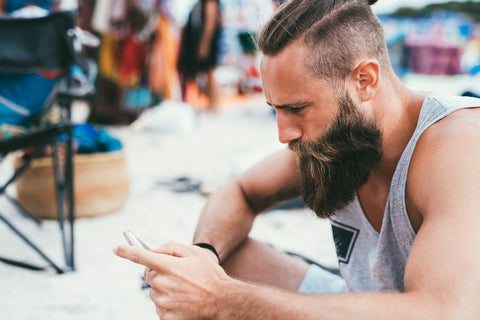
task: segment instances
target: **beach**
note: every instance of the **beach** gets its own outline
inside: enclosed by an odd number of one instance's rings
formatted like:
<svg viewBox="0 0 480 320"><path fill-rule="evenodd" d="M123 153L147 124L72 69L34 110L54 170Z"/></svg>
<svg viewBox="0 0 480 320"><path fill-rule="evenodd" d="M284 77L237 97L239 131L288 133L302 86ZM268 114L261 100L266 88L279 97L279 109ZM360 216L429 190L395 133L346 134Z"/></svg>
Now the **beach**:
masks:
<svg viewBox="0 0 480 320"><path fill-rule="evenodd" d="M126 158L130 183L128 196L122 208L107 214L90 218L78 218L75 223L75 271L58 275L54 270L32 271L0 263L0 316L1 320L72 319L98 320L157 319L155 309L149 298L148 289L142 289L143 267L116 257L111 248L126 242L121 233L129 227L153 248L171 240L190 244L198 217L210 194L228 180L240 174L266 155L286 147L278 142L275 118L270 107L265 104L263 96L259 94L231 103L214 115L194 109L181 113L170 112L167 125L146 124L139 121L135 125L107 127L108 132L122 142ZM251 233L252 237L282 249L299 253L331 267L336 267L336 257L329 223L316 218L310 210L300 207L277 209L264 213L258 217ZM16 212L3 197L0 201L1 212L39 244L58 264L63 262L58 222L46 219L40 227ZM46 266L45 262L4 225L0 222L0 256ZM0 178L5 178L11 168L12 158L8 157L0 166ZM198 182L199 186L190 190L179 188L178 180ZM15 188L10 188L9 194L15 195Z"/></svg>

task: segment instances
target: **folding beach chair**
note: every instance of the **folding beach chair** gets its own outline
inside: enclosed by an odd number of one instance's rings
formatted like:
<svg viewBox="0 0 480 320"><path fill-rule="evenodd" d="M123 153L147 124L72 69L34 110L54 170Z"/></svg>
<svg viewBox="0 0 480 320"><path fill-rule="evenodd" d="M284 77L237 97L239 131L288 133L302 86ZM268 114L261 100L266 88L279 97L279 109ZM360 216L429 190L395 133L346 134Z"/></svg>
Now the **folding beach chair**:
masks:
<svg viewBox="0 0 480 320"><path fill-rule="evenodd" d="M70 119L71 115L71 104L73 100L85 98L93 92L93 85L89 82L80 84L71 75L72 66L79 62L74 46L75 30L75 13L71 11L59 11L40 18L24 18L5 16L0 16L0 72L3 76L10 75L12 79L21 75L34 76L40 72L53 72L58 75L47 98L40 108L42 113L47 111L54 103L61 107L61 119L56 123L44 125L27 130L21 134L0 138L0 158L12 152L28 148L34 151L26 153L23 163L4 184L0 186L0 196L5 196L26 217L25 221L41 224L41 221L17 202L14 197L9 196L6 192L7 187L12 183L31 165L32 161L40 156L47 146L53 146L54 174L58 216L65 266L61 266L55 262L19 228L18 224L14 225L1 210L5 209L0 207L0 219L32 249L36 252L58 273L74 270L74 220L73 165L72 136L73 124ZM0 94L0 106L9 109L0 116L0 123L14 119L24 108ZM0 261L13 265L34 270L44 270L45 267L0 256ZM67 135L64 160L60 161L58 139L62 135ZM19 96L26 98L33 94L32 88L25 87Z"/></svg>

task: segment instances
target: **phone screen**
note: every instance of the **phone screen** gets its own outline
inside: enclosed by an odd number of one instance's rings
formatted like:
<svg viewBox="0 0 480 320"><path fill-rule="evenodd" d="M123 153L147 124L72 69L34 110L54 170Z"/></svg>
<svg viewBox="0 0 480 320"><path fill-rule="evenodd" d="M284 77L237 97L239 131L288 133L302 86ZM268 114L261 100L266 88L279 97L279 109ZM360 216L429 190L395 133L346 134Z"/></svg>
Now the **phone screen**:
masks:
<svg viewBox="0 0 480 320"><path fill-rule="evenodd" d="M147 245L134 234L132 230L128 229L124 231L123 234L129 245L140 247L146 249L146 250L150 250L150 247Z"/></svg>

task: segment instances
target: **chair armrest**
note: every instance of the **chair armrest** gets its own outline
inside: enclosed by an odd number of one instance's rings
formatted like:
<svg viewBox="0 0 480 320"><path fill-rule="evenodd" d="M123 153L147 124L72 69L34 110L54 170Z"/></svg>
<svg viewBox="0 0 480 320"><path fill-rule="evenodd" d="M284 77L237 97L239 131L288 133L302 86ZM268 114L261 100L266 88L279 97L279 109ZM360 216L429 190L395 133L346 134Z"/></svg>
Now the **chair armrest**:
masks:
<svg viewBox="0 0 480 320"><path fill-rule="evenodd" d="M13 151L18 150L24 149L32 146L36 146L43 142L47 141L49 139L53 139L74 129L74 124L71 122L60 122L41 128L36 128L20 134L7 138L0 138L0 154L5 154Z"/></svg>

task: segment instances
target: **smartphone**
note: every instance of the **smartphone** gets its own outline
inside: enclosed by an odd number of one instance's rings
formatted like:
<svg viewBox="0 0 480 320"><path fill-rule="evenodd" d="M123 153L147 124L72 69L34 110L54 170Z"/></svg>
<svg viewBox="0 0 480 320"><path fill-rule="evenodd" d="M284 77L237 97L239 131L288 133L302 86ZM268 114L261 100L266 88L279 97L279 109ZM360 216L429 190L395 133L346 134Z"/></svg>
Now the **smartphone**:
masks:
<svg viewBox="0 0 480 320"><path fill-rule="evenodd" d="M123 232L123 234L124 236L129 245L135 246L143 248L147 250L150 250L150 247L147 245L134 234L132 230L128 229Z"/></svg>

